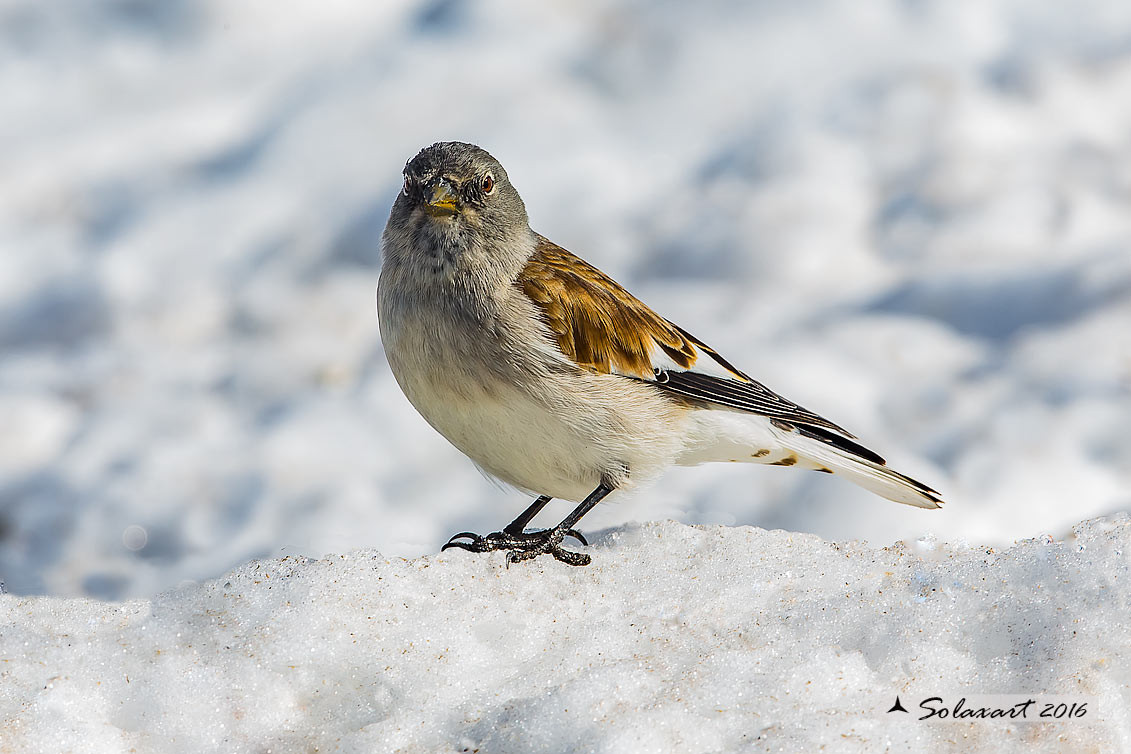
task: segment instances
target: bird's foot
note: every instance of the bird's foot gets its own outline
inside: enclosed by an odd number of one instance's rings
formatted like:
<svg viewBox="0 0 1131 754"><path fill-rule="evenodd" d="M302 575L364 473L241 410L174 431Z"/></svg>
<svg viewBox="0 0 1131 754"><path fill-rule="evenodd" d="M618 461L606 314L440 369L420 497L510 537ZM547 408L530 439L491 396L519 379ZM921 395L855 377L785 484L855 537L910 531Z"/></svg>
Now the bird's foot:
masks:
<svg viewBox="0 0 1131 754"><path fill-rule="evenodd" d="M463 532L453 536L441 549L458 548L474 552L489 552L499 550L507 550L507 564L515 563L534 558L544 554L550 554L556 559L569 565L580 566L588 565L592 558L587 554L564 550L561 545L564 537L570 536L587 546L588 542L582 534L573 529L564 530L556 528L529 532L510 531L506 530L483 535L478 535L471 532Z"/></svg>

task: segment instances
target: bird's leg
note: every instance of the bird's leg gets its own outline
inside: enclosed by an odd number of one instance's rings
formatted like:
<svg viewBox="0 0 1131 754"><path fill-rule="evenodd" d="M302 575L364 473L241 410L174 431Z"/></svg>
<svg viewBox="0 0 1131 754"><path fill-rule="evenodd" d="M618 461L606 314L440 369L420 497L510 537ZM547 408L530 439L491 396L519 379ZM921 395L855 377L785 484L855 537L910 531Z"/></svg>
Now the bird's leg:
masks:
<svg viewBox="0 0 1131 754"><path fill-rule="evenodd" d="M526 536L525 531L528 523L553 499L549 496L543 495L538 498L513 521L504 528L503 532L516 537L533 536L537 531ZM571 528L564 535L578 539L583 545L588 545L586 538L579 532Z"/></svg>
<svg viewBox="0 0 1131 754"><path fill-rule="evenodd" d="M468 532L455 535L442 549L458 548L476 552L485 552L508 549L507 563L514 563L533 558L543 554L550 554L561 562L571 565L587 565L592 561L589 555L565 550L560 546L565 536L571 536L588 545L583 536L572 527L599 502L614 489L603 482L554 528L526 533L525 525L551 500L548 496L541 496L501 532L496 532L483 536ZM462 538L469 538L469 542L455 541Z"/></svg>
<svg viewBox="0 0 1131 754"><path fill-rule="evenodd" d="M500 532L495 532L484 536L469 532L462 532L454 536L443 546L442 551L452 547L477 552L485 552L503 549L510 550L526 549L541 544L545 538L545 530L526 532L526 525L551 501L551 497L543 495L538 498L513 521ZM571 528L564 534L579 540L584 546L589 544L581 533ZM467 542L455 541L466 538Z"/></svg>
<svg viewBox="0 0 1131 754"><path fill-rule="evenodd" d="M453 536L443 548L456 547L478 552L519 547L530 541L538 540L541 531L526 533L525 528L535 516L553 499L549 496L544 495L539 497L513 521L501 531L484 536L469 532L462 532ZM566 534L578 540L584 545L589 545L584 536L571 528ZM470 542L458 542L454 540L467 538Z"/></svg>
<svg viewBox="0 0 1131 754"><path fill-rule="evenodd" d="M526 527L535 516L550 502L552 498L545 495L539 497L513 521L504 528L504 532L512 535L524 533Z"/></svg>
<svg viewBox="0 0 1131 754"><path fill-rule="evenodd" d="M543 495L538 498L513 521L501 531L484 536L469 532L462 532L453 536L443 548L454 547L476 551L487 551L521 546L524 542L536 538L539 532L525 533L526 525L553 499L549 496ZM566 535L575 537L584 545L588 544L584 537L578 532L571 530ZM471 542L455 542L456 539L468 538Z"/></svg>
<svg viewBox="0 0 1131 754"><path fill-rule="evenodd" d="M515 563L549 553L558 560L569 565L581 566L588 565L591 561L590 555L564 550L560 545L566 534L575 535L573 527L594 507L605 497L612 492L613 487L602 481L580 504L555 527L538 533L539 537L542 541L533 547L510 550L507 558L509 563Z"/></svg>

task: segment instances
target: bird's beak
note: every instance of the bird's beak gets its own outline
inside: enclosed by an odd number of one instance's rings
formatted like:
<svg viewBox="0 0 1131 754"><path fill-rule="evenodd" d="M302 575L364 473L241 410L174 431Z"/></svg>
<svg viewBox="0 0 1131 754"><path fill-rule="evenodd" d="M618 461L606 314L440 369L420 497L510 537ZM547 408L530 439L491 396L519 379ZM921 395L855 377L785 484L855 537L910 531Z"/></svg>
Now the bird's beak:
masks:
<svg viewBox="0 0 1131 754"><path fill-rule="evenodd" d="M459 212L457 197L447 179L441 178L432 185L430 194L426 200L426 208L430 214L437 216L455 214Z"/></svg>

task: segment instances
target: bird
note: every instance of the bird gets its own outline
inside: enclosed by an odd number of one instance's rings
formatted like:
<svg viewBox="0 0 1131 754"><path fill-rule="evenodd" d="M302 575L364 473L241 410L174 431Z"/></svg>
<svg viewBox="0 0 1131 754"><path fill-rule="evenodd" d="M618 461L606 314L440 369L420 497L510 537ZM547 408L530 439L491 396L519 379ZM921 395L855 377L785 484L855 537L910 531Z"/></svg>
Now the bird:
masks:
<svg viewBox="0 0 1131 754"><path fill-rule="evenodd" d="M888 467L883 458L837 424L779 395L740 370L704 342L652 310L605 273L531 229L525 205L500 162L479 146L462 142L438 142L421 150L404 166L402 186L381 237L381 268L375 295L380 337L392 374L409 402L433 428L489 475L537 498L503 530L487 534L459 532L443 546L482 553L505 550L508 565L546 555L570 566L589 565L591 555L563 547L566 536L589 545L575 526L609 494L655 480L672 465L693 466L708 462L747 462L831 472L890 500L928 510L944 505L939 492ZM576 507L552 529L527 530L528 524L554 498L576 503Z"/></svg>

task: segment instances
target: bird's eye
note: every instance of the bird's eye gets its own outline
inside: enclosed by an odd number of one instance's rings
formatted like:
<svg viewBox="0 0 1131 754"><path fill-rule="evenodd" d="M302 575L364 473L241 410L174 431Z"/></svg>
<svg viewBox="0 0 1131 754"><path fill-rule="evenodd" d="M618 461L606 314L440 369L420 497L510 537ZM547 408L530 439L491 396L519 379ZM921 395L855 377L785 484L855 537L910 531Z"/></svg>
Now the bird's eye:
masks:
<svg viewBox="0 0 1131 754"><path fill-rule="evenodd" d="M488 172L482 179L481 183L482 189L485 194L490 194L493 190L495 186L495 178Z"/></svg>
<svg viewBox="0 0 1131 754"><path fill-rule="evenodd" d="M407 196L410 192L410 187L411 183L409 177L405 175L402 190L403 194Z"/></svg>

